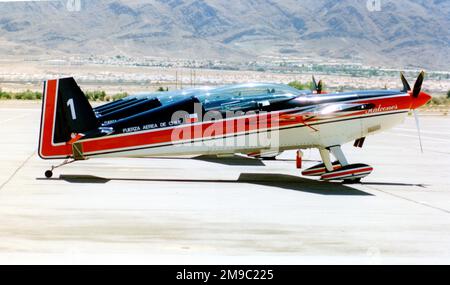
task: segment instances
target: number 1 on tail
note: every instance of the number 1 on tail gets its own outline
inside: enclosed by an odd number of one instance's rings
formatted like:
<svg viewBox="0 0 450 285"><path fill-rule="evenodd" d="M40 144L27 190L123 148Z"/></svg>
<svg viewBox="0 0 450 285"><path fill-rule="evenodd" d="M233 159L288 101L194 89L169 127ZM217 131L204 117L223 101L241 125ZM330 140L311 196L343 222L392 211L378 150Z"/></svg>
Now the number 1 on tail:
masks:
<svg viewBox="0 0 450 285"><path fill-rule="evenodd" d="M72 98L67 101L67 106L70 107L71 112L72 120L76 120L77 119L75 109L73 98Z"/></svg>

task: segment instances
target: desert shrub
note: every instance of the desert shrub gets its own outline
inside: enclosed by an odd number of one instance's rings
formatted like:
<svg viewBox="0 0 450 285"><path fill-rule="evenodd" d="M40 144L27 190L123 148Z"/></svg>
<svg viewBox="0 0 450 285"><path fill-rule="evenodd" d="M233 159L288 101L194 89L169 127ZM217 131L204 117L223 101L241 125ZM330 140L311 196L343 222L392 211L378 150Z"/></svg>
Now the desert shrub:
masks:
<svg viewBox="0 0 450 285"><path fill-rule="evenodd" d="M14 93L16 94L12 94L12 98L18 100L22 100L24 96L23 97L23 93Z"/></svg>
<svg viewBox="0 0 450 285"><path fill-rule="evenodd" d="M288 85L294 88L301 90L311 90L313 85L312 80L311 82L303 83L299 82L301 81L292 81L294 82L290 82Z"/></svg>
<svg viewBox="0 0 450 285"><path fill-rule="evenodd" d="M11 92L7 92L0 90L0 99L7 99L26 100L39 100L42 98L42 94L39 92L31 91L29 90L21 92L15 92L17 93Z"/></svg>
<svg viewBox="0 0 450 285"><path fill-rule="evenodd" d="M308 89L308 88L307 84L304 84L299 81L292 81L294 82L290 82L288 85L292 87L297 89L302 90Z"/></svg>
<svg viewBox="0 0 450 285"><path fill-rule="evenodd" d="M1 89L0 92L0 99L11 99L12 97L10 93L2 91Z"/></svg>
<svg viewBox="0 0 450 285"><path fill-rule="evenodd" d="M128 96L128 93L124 92L120 93L118 93L112 96L112 101L114 101L122 99Z"/></svg>
<svg viewBox="0 0 450 285"><path fill-rule="evenodd" d="M15 99L30 100L34 100L41 99L42 96L40 92L35 92L28 90L27 91L16 93L14 96Z"/></svg>
<svg viewBox="0 0 450 285"><path fill-rule="evenodd" d="M444 96L435 96L437 97L432 97L432 98L428 103L428 105L432 106L441 105L445 105L449 103L449 99Z"/></svg>
<svg viewBox="0 0 450 285"><path fill-rule="evenodd" d="M106 96L106 95L105 91L87 91L85 94L88 100L95 101L104 101Z"/></svg>
<svg viewBox="0 0 450 285"><path fill-rule="evenodd" d="M159 92L167 92L168 91L168 87L164 88L165 87L160 87L156 90Z"/></svg>

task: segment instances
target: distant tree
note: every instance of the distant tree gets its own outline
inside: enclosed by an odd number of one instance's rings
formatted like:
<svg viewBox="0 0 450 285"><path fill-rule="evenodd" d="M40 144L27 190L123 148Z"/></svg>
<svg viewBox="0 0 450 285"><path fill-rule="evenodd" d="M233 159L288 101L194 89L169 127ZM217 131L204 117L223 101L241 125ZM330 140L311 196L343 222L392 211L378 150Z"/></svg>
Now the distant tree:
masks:
<svg viewBox="0 0 450 285"><path fill-rule="evenodd" d="M168 88L160 87L156 90L159 92L164 92L168 91Z"/></svg>
<svg viewBox="0 0 450 285"><path fill-rule="evenodd" d="M450 99L450 89L447 93L447 98Z"/></svg>

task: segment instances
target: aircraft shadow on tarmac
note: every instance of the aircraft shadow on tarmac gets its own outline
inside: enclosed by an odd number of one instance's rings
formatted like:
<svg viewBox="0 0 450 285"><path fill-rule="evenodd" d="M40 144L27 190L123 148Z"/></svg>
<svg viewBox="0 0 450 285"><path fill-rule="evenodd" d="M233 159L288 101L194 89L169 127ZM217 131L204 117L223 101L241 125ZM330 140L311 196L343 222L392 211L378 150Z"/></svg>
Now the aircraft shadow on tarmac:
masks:
<svg viewBox="0 0 450 285"><path fill-rule="evenodd" d="M227 165L234 166L265 166L264 162L262 160L238 156L224 157L210 156L206 155L202 155L194 158L196 160Z"/></svg>
<svg viewBox="0 0 450 285"><path fill-rule="evenodd" d="M264 160L237 155L229 157L221 157L213 156L204 155L193 158L196 160L199 160L207 162L233 166L266 166L264 161L279 162L291 162L294 164L296 160L294 159L268 159ZM320 161L314 160L302 160L305 162L318 162Z"/></svg>
<svg viewBox="0 0 450 285"><path fill-rule="evenodd" d="M168 157L158 157L158 159L176 159L178 160L183 159L187 159L191 160L192 159L212 163L234 166L266 166L264 160L258 159L237 155L226 157L218 157L214 155L203 155L190 158L182 158L178 157L174 158ZM291 162L295 163L296 159L281 159L277 158L269 161L280 162ZM319 162L321 161L315 160L302 160L305 162Z"/></svg>
<svg viewBox="0 0 450 285"><path fill-rule="evenodd" d="M201 156L189 157L145 157L139 159L151 159L174 160L196 160L206 162L232 166L266 166L262 160L238 155L224 157L220 157L213 155L199 155Z"/></svg>
<svg viewBox="0 0 450 285"><path fill-rule="evenodd" d="M241 184L239 183L251 184L279 188L289 190L322 195L338 195L361 196L374 196L371 194L340 183L326 182L303 178L291 175L282 174L252 173L242 173L237 180L225 180L203 179L178 179L156 178L152 179L142 178L108 178L89 175L60 175L59 178L43 179L41 180L61 180L72 183L104 184L110 181L127 181L150 182L174 182L197 183L230 183Z"/></svg>

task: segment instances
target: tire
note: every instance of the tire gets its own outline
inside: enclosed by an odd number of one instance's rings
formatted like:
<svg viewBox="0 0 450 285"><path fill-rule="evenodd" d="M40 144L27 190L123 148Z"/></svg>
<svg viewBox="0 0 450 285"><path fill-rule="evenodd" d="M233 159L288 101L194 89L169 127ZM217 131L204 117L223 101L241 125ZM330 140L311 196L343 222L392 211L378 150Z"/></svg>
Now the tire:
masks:
<svg viewBox="0 0 450 285"><path fill-rule="evenodd" d="M272 161L276 160L276 156L272 156L274 157L259 157L259 159L268 161Z"/></svg>
<svg viewBox="0 0 450 285"><path fill-rule="evenodd" d="M361 178L357 178L355 179L351 179L343 180L343 184L357 184L361 183Z"/></svg>
<svg viewBox="0 0 450 285"><path fill-rule="evenodd" d="M45 173L45 177L47 178L51 178L53 176L53 172L51 170L47 170Z"/></svg>

